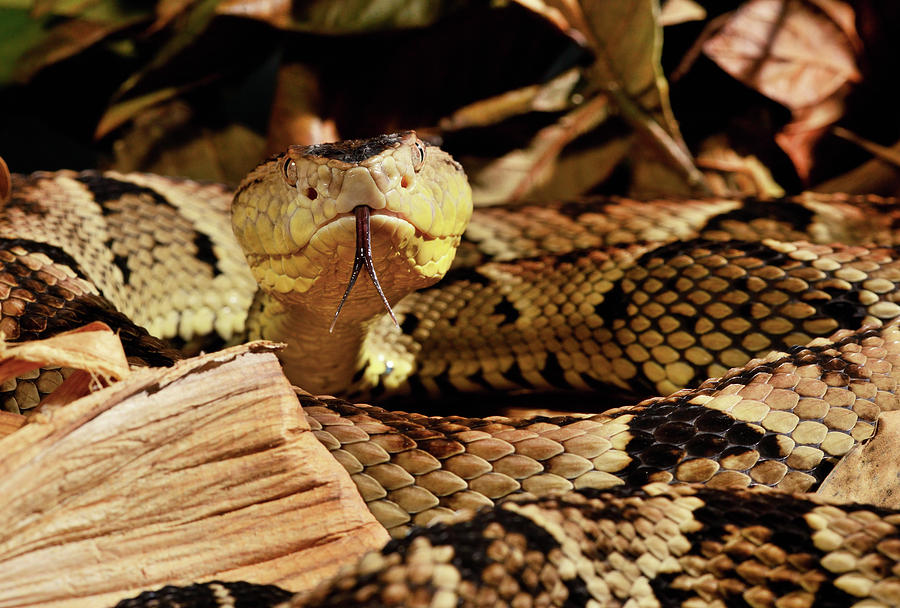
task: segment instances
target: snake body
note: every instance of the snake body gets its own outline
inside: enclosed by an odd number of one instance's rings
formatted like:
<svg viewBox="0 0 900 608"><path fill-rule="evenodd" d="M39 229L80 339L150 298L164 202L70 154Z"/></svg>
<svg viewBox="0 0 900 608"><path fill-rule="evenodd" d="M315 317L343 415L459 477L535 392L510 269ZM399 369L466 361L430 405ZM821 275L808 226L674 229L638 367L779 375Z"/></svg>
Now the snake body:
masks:
<svg viewBox="0 0 900 608"><path fill-rule="evenodd" d="M842 455L873 434L878 413L897 408L898 300L900 265L893 247L897 204L876 198L810 197L773 202L725 200L635 202L612 199L526 209L477 209L464 236L471 205L463 171L447 154L407 133L335 145L294 148L261 164L238 188L229 220L229 194L221 187L150 175L56 172L13 178L13 197L0 210L0 329L9 340L33 339L100 319L118 329L133 360L162 365L180 356L158 337L190 350L250 337L284 339L291 344L282 356L287 375L309 390L357 396L562 389L598 394L607 384L638 393L666 394L686 386L695 388L592 416L523 419L433 418L301 394L299 398L318 437L350 473L373 512L396 536L464 507L502 506L414 533L360 564L356 575L299 603L397 605L678 605L742 600L750 605L846 605L848 597L897 604L895 513L818 505L798 496L721 490L758 484L792 492L813 490ZM370 285L354 290L329 333L357 244L353 213L370 205L372 261L401 331L381 312L383 300ZM205 594L268 605L287 596L265 587L217 583L145 594L125 606L201 605ZM42 378L6 387L9 410L35 402ZM746 501L793 517L790 531L772 516L746 526ZM877 542L863 543L850 521L870 522ZM703 482L707 489L664 489L649 482ZM322 345L313 366L298 344ZM447 538L465 538L468 544L450 547Z"/></svg>

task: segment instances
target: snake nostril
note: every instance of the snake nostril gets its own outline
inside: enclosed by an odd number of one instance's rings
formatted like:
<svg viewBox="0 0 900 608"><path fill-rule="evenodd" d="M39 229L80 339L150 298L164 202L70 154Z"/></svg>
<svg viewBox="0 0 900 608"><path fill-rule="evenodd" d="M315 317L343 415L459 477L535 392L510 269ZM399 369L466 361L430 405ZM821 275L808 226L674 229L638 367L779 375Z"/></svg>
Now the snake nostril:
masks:
<svg viewBox="0 0 900 608"><path fill-rule="evenodd" d="M315 200L317 197L317 191L315 188L309 187L306 191L306 196L311 200Z"/></svg>
<svg viewBox="0 0 900 608"><path fill-rule="evenodd" d="M407 176L403 176L401 179L400 185L402 188L406 188L409 186L409 182Z"/></svg>

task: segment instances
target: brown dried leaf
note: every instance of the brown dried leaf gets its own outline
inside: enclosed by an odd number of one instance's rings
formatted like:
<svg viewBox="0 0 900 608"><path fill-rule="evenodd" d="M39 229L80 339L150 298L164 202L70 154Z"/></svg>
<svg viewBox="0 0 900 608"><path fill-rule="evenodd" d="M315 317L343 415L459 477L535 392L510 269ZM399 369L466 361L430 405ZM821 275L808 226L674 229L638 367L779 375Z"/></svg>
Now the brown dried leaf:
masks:
<svg viewBox="0 0 900 608"><path fill-rule="evenodd" d="M546 182L551 176L558 156L564 147L579 136L591 130L608 117L608 102L606 97L601 95L568 113L555 123L538 131L527 148L516 150L492 161L488 165L472 174L471 179L474 200L477 205L488 205L503 202L520 200L532 190Z"/></svg>
<svg viewBox="0 0 900 608"><path fill-rule="evenodd" d="M126 357L120 341L108 326L100 322L93 322L81 328L62 333L48 339L12 344L0 342L0 383L10 378L14 378L39 367L67 367L86 371L107 381L122 379L130 373Z"/></svg>
<svg viewBox="0 0 900 608"><path fill-rule="evenodd" d="M659 22L663 27L693 21L701 21L706 19L706 9L692 0L667 0L662 6L659 18Z"/></svg>
<svg viewBox="0 0 900 608"><path fill-rule="evenodd" d="M873 437L858 445L843 457L823 482L816 494L827 500L842 503L859 502L894 509L900 508L900 461L896 447L900 441L900 411L885 411L879 416L875 433Z"/></svg>
<svg viewBox="0 0 900 608"><path fill-rule="evenodd" d="M555 201L576 198L604 181L627 155L633 144L633 137L627 136L606 141L600 145L581 150L565 152L557 159L553 173L547 182L537 187L528 196L529 201Z"/></svg>
<svg viewBox="0 0 900 608"><path fill-rule="evenodd" d="M11 175L8 167L2 157L0 157L0 206L8 200L11 193Z"/></svg>
<svg viewBox="0 0 900 608"><path fill-rule="evenodd" d="M880 157L872 159L845 173L827 180L815 186L813 190L820 192L865 193L878 193L886 195L900 196L900 190L897 183L897 169L893 162L887 162ZM900 141L885 150L891 155L900 156ZM840 135L840 130L835 128L834 133Z"/></svg>
<svg viewBox="0 0 900 608"><path fill-rule="evenodd" d="M264 157L265 140L248 128L236 123L215 131L198 127L193 120L193 110L184 102L177 100L170 103L148 109L139 114L114 146L116 157L111 168L121 171L146 171L167 175L177 175L235 185Z"/></svg>
<svg viewBox="0 0 900 608"><path fill-rule="evenodd" d="M542 16L562 32L583 46L589 46L584 33L588 28L586 22L580 17L581 11L576 0L559 0L549 3L542 0L516 0L517 3ZM576 19L576 24L569 21L574 15Z"/></svg>
<svg viewBox="0 0 900 608"><path fill-rule="evenodd" d="M900 152L894 147L886 147L861 137L850 131L841 127L835 127L831 130L833 134L857 145L871 153L881 161L900 167Z"/></svg>
<svg viewBox="0 0 900 608"><path fill-rule="evenodd" d="M800 0L750 0L739 9L719 32L704 43L703 51L724 70L743 83L793 110L822 102L846 84L860 80L855 53L860 43L854 31L848 33L845 14L851 7L834 0L823 1L818 5L829 8L827 14ZM829 16L838 15L840 26Z"/></svg>
<svg viewBox="0 0 900 608"><path fill-rule="evenodd" d="M832 125L844 115L844 98L846 94L846 90L839 90L832 96L814 105L795 109L792 113L792 122L786 125L775 137L776 142L790 158L796 170L799 177L805 181L809 176L814 162L813 151L816 144L830 129Z"/></svg>
<svg viewBox="0 0 900 608"><path fill-rule="evenodd" d="M533 111L550 112L566 110L572 106L571 95L581 77L581 69L573 68L563 73L543 85L532 85L509 91L493 97L477 101L458 109L449 117L442 119L440 127L444 132L495 124L511 117Z"/></svg>
<svg viewBox="0 0 900 608"><path fill-rule="evenodd" d="M133 119L144 111L172 98L182 92L184 88L171 87L160 89L140 96L115 103L106 110L97 125L94 135L98 140L125 123Z"/></svg>
<svg viewBox="0 0 900 608"><path fill-rule="evenodd" d="M786 193L775 181L770 171L754 156L741 156L731 148L725 136L714 136L705 141L697 158L698 167L706 173L707 180L716 196L731 196L752 197L764 200L783 197Z"/></svg>

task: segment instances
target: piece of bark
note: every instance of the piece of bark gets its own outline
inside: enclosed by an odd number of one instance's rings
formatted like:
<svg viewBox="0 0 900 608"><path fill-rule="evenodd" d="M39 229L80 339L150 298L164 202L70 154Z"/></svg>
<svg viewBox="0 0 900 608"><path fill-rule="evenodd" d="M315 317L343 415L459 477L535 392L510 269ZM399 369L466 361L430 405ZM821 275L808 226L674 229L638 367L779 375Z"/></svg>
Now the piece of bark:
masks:
<svg viewBox="0 0 900 608"><path fill-rule="evenodd" d="M28 424L0 440L0 507L4 523L0 535L0 606L103 606L162 585L217 579L273 583L295 591L307 590L368 550L379 548L389 537L367 510L349 476L312 434L269 343L256 342L183 361L172 368L137 370L124 380L71 403L30 417Z"/></svg>
<svg viewBox="0 0 900 608"><path fill-rule="evenodd" d="M19 414L4 411L0 411L0 439L21 427L25 422L25 417Z"/></svg>
<svg viewBox="0 0 900 608"><path fill-rule="evenodd" d="M900 509L900 461L896 447L900 441L900 411L887 411L879 415L875 434L871 438L856 446L842 458L823 482L816 494L827 500L842 503L859 502L894 509Z"/></svg>

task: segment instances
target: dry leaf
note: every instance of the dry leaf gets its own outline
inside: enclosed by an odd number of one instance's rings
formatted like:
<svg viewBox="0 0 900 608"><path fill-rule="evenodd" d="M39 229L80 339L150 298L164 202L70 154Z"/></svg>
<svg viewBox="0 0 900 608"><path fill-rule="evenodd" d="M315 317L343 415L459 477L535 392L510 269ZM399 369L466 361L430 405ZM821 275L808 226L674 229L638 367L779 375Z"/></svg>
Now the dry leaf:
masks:
<svg viewBox="0 0 900 608"><path fill-rule="evenodd" d="M6 518L0 533L0 606L70 607L109 605L149 588L214 579L271 583L297 591L309 589L388 540L388 535L366 508L350 476L310 431L297 398L282 372L271 343L257 342L183 361L170 368L140 369L119 383L58 409L33 416L28 424L0 440L0 507Z"/></svg>
<svg viewBox="0 0 900 608"><path fill-rule="evenodd" d="M900 168L900 152L894 148L886 147L861 137L850 131L841 127L835 127L831 130L833 134L857 145L871 153L880 160Z"/></svg>
<svg viewBox="0 0 900 608"><path fill-rule="evenodd" d="M492 125L511 117L533 111L552 112L568 110L572 105L572 93L581 78L581 68L571 68L544 84L528 86L512 90L490 98L477 101L458 109L450 116L441 120L440 127L442 131L450 131Z"/></svg>
<svg viewBox="0 0 900 608"><path fill-rule="evenodd" d="M9 199L11 192L11 175L8 167L2 157L0 157L0 206Z"/></svg>
<svg viewBox="0 0 900 608"><path fill-rule="evenodd" d="M605 96L598 96L589 102L571 111L554 124L540 130L533 138L527 148L511 152L491 162L487 166L473 174L471 180L474 200L477 205L487 205L522 199L532 190L546 182L551 177L558 156L564 147L579 136L591 130L608 117L608 103Z"/></svg>
<svg viewBox="0 0 900 608"><path fill-rule="evenodd" d="M665 27L692 21L701 21L706 19L706 9L692 0L667 0L662 6L659 18L660 24Z"/></svg>
<svg viewBox="0 0 900 608"><path fill-rule="evenodd" d="M855 56L858 40L850 36L829 17L801 0L750 0L739 9L719 32L704 43L703 51L724 70L743 83L791 109L811 106L828 98L846 84L860 79ZM837 13L840 2L828 2Z"/></svg>
<svg viewBox="0 0 900 608"><path fill-rule="evenodd" d="M792 113L792 121L783 128L781 132L775 135L775 141L790 158L800 178L804 180L808 180L814 161L813 150L817 142L830 130L831 126L844 115L846 90L839 90L829 98L811 106L795 109Z"/></svg>
<svg viewBox="0 0 900 608"><path fill-rule="evenodd" d="M644 141L655 147L660 157L680 174L683 188L705 189L703 176L695 167L690 153L682 138L670 106L667 83L663 75L661 65L662 29L659 20L657 0L643 0L628 2L615 2L600 0L517 0L520 4L550 19L554 24L593 52L596 61L585 71L585 105L591 103L595 95L606 94L618 113L644 137Z"/></svg>
<svg viewBox="0 0 900 608"><path fill-rule="evenodd" d="M566 151L557 159L553 173L550 179L529 194L529 201L556 201L576 198L604 181L627 155L633 144L633 136L609 139L601 145L580 150Z"/></svg>
<svg viewBox="0 0 900 608"><path fill-rule="evenodd" d="M843 174L832 178L815 186L814 190L820 192L833 192L869 194L874 192L887 195L900 196L900 190L897 183L897 167L892 163L886 162L879 157L868 161L857 167ZM893 155L900 155L900 141L886 149ZM835 134L840 132L835 128Z"/></svg>
<svg viewBox="0 0 900 608"><path fill-rule="evenodd" d="M775 181L770 171L754 156L740 156L730 146L725 136L715 136L704 141L697 157L697 165L706 173L708 182L717 196L742 196L758 198L762 200L783 197L786 193Z"/></svg>
<svg viewBox="0 0 900 608"><path fill-rule="evenodd" d="M900 461L896 447L900 441L900 411L884 411L878 418L876 430L873 437L859 444L843 457L823 482L816 494L827 500L842 503L859 502L894 509L900 509Z"/></svg>
<svg viewBox="0 0 900 608"><path fill-rule="evenodd" d="M163 102L173 98L186 89L178 87L169 87L153 91L147 94L117 102L108 107L99 121L94 134L95 138L100 139L126 122L135 118L143 112Z"/></svg>
<svg viewBox="0 0 900 608"><path fill-rule="evenodd" d="M588 28L586 22L581 18L574 25L569 19L574 16L579 16L581 12L577 2L573 0L559 0L549 3L542 0L516 0L517 3L542 16L566 35L582 46L589 46L584 33ZM552 5L559 5L566 6L565 10Z"/></svg>
<svg viewBox="0 0 900 608"><path fill-rule="evenodd" d="M93 322L81 328L62 333L47 339L14 344L0 343L0 383L10 378L14 378L40 367L67 367L86 371L106 381L119 380L127 376L130 372L126 357L120 341L108 326L100 322Z"/></svg>
<svg viewBox="0 0 900 608"><path fill-rule="evenodd" d="M123 172L144 171L166 175L177 175L235 185L264 157L265 139L247 127L235 123L215 131L196 127L192 108L180 100L145 110L139 114L131 125L114 144L115 160L110 168Z"/></svg>

